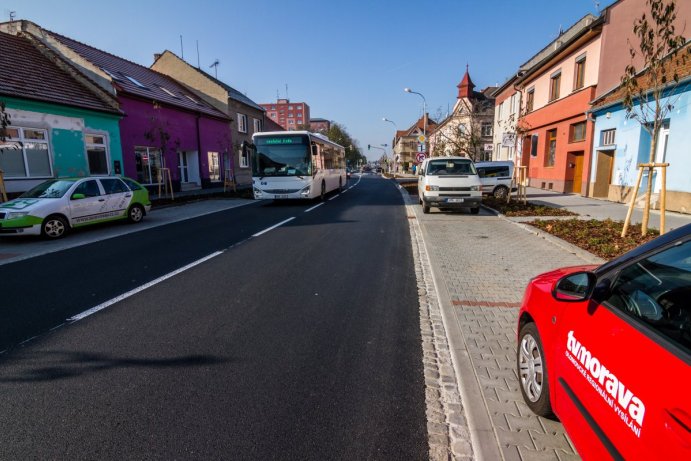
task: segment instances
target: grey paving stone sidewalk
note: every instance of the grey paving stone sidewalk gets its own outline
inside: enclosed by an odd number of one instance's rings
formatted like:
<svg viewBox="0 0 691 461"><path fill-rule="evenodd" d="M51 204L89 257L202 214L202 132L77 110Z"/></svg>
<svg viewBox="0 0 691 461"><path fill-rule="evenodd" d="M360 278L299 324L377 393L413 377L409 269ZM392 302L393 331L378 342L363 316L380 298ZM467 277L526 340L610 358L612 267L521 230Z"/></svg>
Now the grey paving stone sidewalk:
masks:
<svg viewBox="0 0 691 461"><path fill-rule="evenodd" d="M445 326L451 349L473 445L474 459L537 460L570 460L579 458L560 423L535 416L523 403L515 370L516 328L517 314L526 284L535 275L561 266L591 264L598 258L572 252L513 223L484 211L479 215L434 212L423 215L418 206L408 206L421 228L442 310L445 315ZM454 453L452 448L452 460L467 457L467 452Z"/></svg>

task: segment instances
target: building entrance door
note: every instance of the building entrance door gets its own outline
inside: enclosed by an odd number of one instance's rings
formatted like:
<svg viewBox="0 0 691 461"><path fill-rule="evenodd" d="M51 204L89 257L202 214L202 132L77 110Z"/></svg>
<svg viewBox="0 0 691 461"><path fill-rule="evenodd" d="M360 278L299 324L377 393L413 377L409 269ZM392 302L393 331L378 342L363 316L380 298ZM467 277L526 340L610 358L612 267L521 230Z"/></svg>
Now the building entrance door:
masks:
<svg viewBox="0 0 691 461"><path fill-rule="evenodd" d="M573 183L572 192L575 193L581 194L582 188L582 182L583 168L584 156L582 152L573 154L574 164L574 176Z"/></svg>

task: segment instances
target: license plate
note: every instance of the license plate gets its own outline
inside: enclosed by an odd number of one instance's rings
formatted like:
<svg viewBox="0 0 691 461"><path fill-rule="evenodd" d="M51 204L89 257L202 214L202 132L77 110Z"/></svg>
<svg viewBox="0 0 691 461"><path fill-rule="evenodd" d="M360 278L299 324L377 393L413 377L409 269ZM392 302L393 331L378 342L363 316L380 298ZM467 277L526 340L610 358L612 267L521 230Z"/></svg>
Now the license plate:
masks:
<svg viewBox="0 0 691 461"><path fill-rule="evenodd" d="M288 195L286 194L279 194L275 195L275 198L278 199L283 199L288 198Z"/></svg>
<svg viewBox="0 0 691 461"><path fill-rule="evenodd" d="M447 201L449 203L460 203L464 201L464 199L462 198L448 198Z"/></svg>

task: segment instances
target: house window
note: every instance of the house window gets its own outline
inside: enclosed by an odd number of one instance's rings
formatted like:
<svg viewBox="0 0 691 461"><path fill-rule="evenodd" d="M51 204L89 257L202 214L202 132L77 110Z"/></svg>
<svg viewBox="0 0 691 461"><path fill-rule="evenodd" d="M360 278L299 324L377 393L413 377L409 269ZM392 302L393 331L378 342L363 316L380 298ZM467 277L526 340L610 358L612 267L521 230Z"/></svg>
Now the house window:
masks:
<svg viewBox="0 0 691 461"><path fill-rule="evenodd" d="M613 145L615 142L615 137L616 129L610 129L608 130L602 130L601 132L600 141L600 145L602 146L609 145Z"/></svg>
<svg viewBox="0 0 691 461"><path fill-rule="evenodd" d="M191 96L187 94L183 95L189 99L189 100L198 105L200 105L199 101L198 101L194 98Z"/></svg>
<svg viewBox="0 0 691 461"><path fill-rule="evenodd" d="M495 117L499 120L501 120L502 116L502 110L504 103L503 101L502 103L498 104L497 107L497 117Z"/></svg>
<svg viewBox="0 0 691 461"><path fill-rule="evenodd" d="M247 117L245 114L237 113L237 115L238 131L242 133L247 133Z"/></svg>
<svg viewBox="0 0 691 461"><path fill-rule="evenodd" d="M586 121L570 125L570 142L579 142L585 140L586 132Z"/></svg>
<svg viewBox="0 0 691 461"><path fill-rule="evenodd" d="M549 102L553 101L559 98L560 85L561 77L561 71L553 73L550 79L550 83Z"/></svg>
<svg viewBox="0 0 691 461"><path fill-rule="evenodd" d="M583 88L585 83L585 71L586 57L587 56L583 55L576 59L575 67L574 84L574 90L577 90Z"/></svg>
<svg viewBox="0 0 691 461"><path fill-rule="evenodd" d="M547 130L547 149L545 161L545 166L549 167L554 166L555 162L556 155L557 133L557 129Z"/></svg>
<svg viewBox="0 0 691 461"><path fill-rule="evenodd" d="M527 112L531 112L533 111L534 103L534 88L532 88L527 91L526 106L526 110Z"/></svg>
<svg viewBox="0 0 691 461"><path fill-rule="evenodd" d="M47 130L13 127L7 127L6 132L6 140L0 143L0 170L3 170L6 178L17 177L53 177Z"/></svg>
<svg viewBox="0 0 691 461"><path fill-rule="evenodd" d="M537 157L538 149L538 135L534 133L531 137L530 155L533 157Z"/></svg>
<svg viewBox="0 0 691 461"><path fill-rule="evenodd" d="M492 123L488 122L482 122L481 127L481 136L485 137L492 136Z"/></svg>
<svg viewBox="0 0 691 461"><path fill-rule="evenodd" d="M293 119L289 119L288 121L288 125L294 125L294 123L295 123Z"/></svg>
<svg viewBox="0 0 691 461"><path fill-rule="evenodd" d="M253 129L255 133L257 132L261 132L262 130L262 121L258 119L253 119Z"/></svg>
<svg viewBox="0 0 691 461"><path fill-rule="evenodd" d="M159 171L162 166L160 150L147 147L135 147L135 162L137 177L137 181L142 184L157 184L160 182Z"/></svg>
<svg viewBox="0 0 691 461"><path fill-rule="evenodd" d="M126 78L137 86L141 88L142 88L146 89L147 87L143 84L133 77L126 75L123 74Z"/></svg>
<svg viewBox="0 0 691 461"><path fill-rule="evenodd" d="M220 182L220 173L219 152L208 152L207 155L208 160L209 178L210 182Z"/></svg>
<svg viewBox="0 0 691 461"><path fill-rule="evenodd" d="M516 99L517 95L515 94L514 94L510 97L510 109L509 107L510 114L514 114L516 111Z"/></svg>
<svg viewBox="0 0 691 461"><path fill-rule="evenodd" d="M241 146L239 149L239 164L240 168L249 168L250 164L250 154L248 149L243 150Z"/></svg>
<svg viewBox="0 0 691 461"><path fill-rule="evenodd" d="M276 112L271 112L270 114L271 118L275 119L277 116Z"/></svg>
<svg viewBox="0 0 691 461"><path fill-rule="evenodd" d="M106 140L105 136L101 135L93 135L87 134L85 137L87 157L89 172L92 175L105 175L109 174L109 164Z"/></svg>
<svg viewBox="0 0 691 461"><path fill-rule="evenodd" d="M159 88L169 95L177 99L179 99L180 98L176 95L170 90L164 87L160 86L159 87Z"/></svg>

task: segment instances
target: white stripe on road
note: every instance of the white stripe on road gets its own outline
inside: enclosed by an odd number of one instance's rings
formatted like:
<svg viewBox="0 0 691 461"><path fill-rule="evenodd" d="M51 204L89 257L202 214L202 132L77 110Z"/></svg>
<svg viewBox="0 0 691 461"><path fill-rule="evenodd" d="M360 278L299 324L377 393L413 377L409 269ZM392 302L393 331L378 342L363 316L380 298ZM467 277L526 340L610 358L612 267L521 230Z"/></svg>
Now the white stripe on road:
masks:
<svg viewBox="0 0 691 461"><path fill-rule="evenodd" d="M222 251L218 251L191 263L181 268L160 277L152 281L147 283L94 307L72 317L66 320L69 322L75 322L106 308L116 303L132 296L161 282L166 280L189 269L215 257L223 253Z"/></svg>
<svg viewBox="0 0 691 461"><path fill-rule="evenodd" d="M336 195L329 199L329 201L336 199L340 194Z"/></svg>
<svg viewBox="0 0 691 461"><path fill-rule="evenodd" d="M291 217L277 224L257 233L252 235L252 237L257 237L276 228L281 226L294 219L295 219L295 217Z"/></svg>
<svg viewBox="0 0 691 461"><path fill-rule="evenodd" d="M324 205L324 202L323 202L321 203L320 203L304 211L306 213L311 211L315 209L320 206Z"/></svg>

